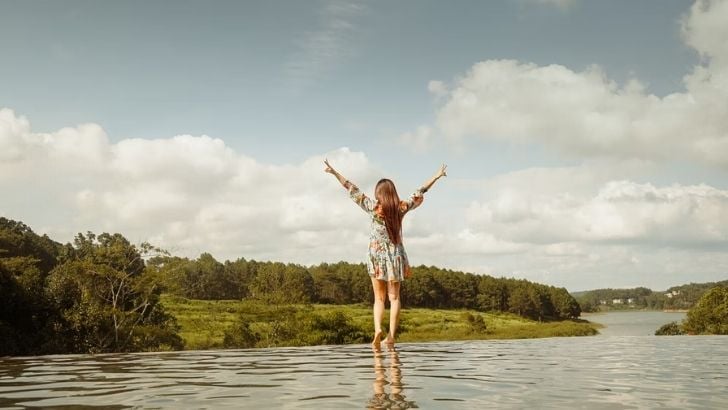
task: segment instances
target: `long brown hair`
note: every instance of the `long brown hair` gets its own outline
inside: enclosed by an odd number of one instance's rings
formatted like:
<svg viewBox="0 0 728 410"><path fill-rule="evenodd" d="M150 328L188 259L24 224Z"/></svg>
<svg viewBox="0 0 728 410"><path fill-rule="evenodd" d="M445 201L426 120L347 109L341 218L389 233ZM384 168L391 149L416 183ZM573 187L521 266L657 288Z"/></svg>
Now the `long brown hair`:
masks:
<svg viewBox="0 0 728 410"><path fill-rule="evenodd" d="M375 197L381 210L380 216L384 219L388 235L393 244L397 245L401 243L401 233L402 215L400 212L400 200L393 182L388 179L381 179L377 184L375 190Z"/></svg>

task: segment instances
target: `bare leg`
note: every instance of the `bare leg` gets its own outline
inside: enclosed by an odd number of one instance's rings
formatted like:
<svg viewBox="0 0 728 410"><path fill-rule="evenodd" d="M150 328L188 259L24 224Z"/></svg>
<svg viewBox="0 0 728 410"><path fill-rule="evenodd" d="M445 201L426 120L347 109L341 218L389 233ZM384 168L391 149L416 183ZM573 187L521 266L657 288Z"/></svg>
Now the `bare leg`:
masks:
<svg viewBox="0 0 728 410"><path fill-rule="evenodd" d="M375 333L374 339L372 345L375 349L379 349L381 340L383 335L381 323L383 318L385 301L387 293L387 285L385 281L381 281L371 277L372 282L374 297L373 314Z"/></svg>
<svg viewBox="0 0 728 410"><path fill-rule="evenodd" d="M399 321L399 317L401 305L400 298L400 282L390 281L388 284L388 295L390 303L390 308L389 333L387 336L386 342L389 348L393 348L397 329Z"/></svg>

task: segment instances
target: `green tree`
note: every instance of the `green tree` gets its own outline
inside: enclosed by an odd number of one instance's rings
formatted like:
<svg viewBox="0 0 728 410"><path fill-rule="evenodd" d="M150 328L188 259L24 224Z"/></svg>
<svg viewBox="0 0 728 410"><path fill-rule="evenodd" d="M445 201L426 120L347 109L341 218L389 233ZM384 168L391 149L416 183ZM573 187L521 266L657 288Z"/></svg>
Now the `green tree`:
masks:
<svg viewBox="0 0 728 410"><path fill-rule="evenodd" d="M138 249L119 234L104 233L98 236L90 232L86 235L80 234L74 239L74 245L64 257L65 261L49 274L47 292L61 316L54 325L59 334L57 349L67 352L97 352L130 351L152 349L180 349L182 345L174 318L166 313L159 301L159 289L154 274L145 272L143 256L155 250L145 243Z"/></svg>
<svg viewBox="0 0 728 410"><path fill-rule="evenodd" d="M314 283L313 279L310 273L305 267L294 264L288 264L283 271L281 277L281 284L278 291L284 293L288 303L310 303L315 300L316 295Z"/></svg>
<svg viewBox="0 0 728 410"><path fill-rule="evenodd" d="M224 270L227 280L235 290L235 291L239 298L245 298L250 296L250 285L254 279L256 274L256 263L252 261L248 261L244 258L240 258L234 261L225 261L224 266Z"/></svg>
<svg viewBox="0 0 728 410"><path fill-rule="evenodd" d="M510 288L508 304L510 312L526 317L533 318L536 314L536 307L533 303L533 300L527 287L522 283L518 283Z"/></svg>
<svg viewBox="0 0 728 410"><path fill-rule="evenodd" d="M185 297L196 299L220 300L227 299L240 299L243 295L243 288L238 277L234 271L218 261L209 253L202 253L198 259L189 262L183 266L183 272L181 288Z"/></svg>
<svg viewBox="0 0 728 410"><path fill-rule="evenodd" d="M332 270L328 264L324 263L316 267L312 268L311 273L314 283L316 298L317 303L343 304L352 303L352 298L347 276L343 274L338 274Z"/></svg>
<svg viewBox="0 0 728 410"><path fill-rule="evenodd" d="M575 319L579 317L582 309L573 296L564 288L560 288L550 287L549 292L550 294L550 298L554 311L556 317L562 319Z"/></svg>
<svg viewBox="0 0 728 410"><path fill-rule="evenodd" d="M250 292L252 297L272 303L309 303L315 300L315 287L313 279L309 271L301 265L277 263L266 263L261 265L258 270L255 278L250 285Z"/></svg>
<svg viewBox="0 0 728 410"><path fill-rule="evenodd" d="M728 286L716 286L708 291L700 298L695 306L689 310L687 317L683 325L684 329L689 333L696 334L707 334L728 335Z"/></svg>
<svg viewBox="0 0 728 410"><path fill-rule="evenodd" d="M51 240L46 236L39 236L23 223L0 217L0 302L0 355L11 354L16 355L46 353L52 353L46 346L46 341L55 337L51 324L56 314L45 294L45 286L47 275L58 263L57 258L62 248L60 244Z"/></svg>
<svg viewBox="0 0 728 410"><path fill-rule="evenodd" d="M507 310L509 294L506 284L501 280L485 275L480 278L478 285L478 293L476 299L476 305L479 310L484 311L503 311Z"/></svg>
<svg viewBox="0 0 728 410"><path fill-rule="evenodd" d="M411 278L407 279L401 289L401 298L404 306L431 307L435 307L440 301L441 290L440 285L432 273L428 268L422 266L413 269L413 274Z"/></svg>

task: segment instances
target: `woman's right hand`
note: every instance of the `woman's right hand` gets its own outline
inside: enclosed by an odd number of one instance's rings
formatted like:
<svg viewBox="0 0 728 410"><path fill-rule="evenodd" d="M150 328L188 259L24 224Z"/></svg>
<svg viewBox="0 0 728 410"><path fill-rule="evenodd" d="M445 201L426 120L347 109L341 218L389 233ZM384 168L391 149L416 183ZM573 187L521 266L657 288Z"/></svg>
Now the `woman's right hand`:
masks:
<svg viewBox="0 0 728 410"><path fill-rule="evenodd" d="M326 166L326 167L324 171L333 175L337 175L337 173L334 168L330 165L327 159L325 159L324 162Z"/></svg>

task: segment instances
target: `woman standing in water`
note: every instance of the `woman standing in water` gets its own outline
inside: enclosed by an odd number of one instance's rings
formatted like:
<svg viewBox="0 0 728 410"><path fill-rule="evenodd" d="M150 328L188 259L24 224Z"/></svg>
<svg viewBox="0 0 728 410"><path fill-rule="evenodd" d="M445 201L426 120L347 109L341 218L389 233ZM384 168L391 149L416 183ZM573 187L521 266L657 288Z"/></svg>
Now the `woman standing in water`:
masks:
<svg viewBox="0 0 728 410"><path fill-rule="evenodd" d="M436 174L431 178L406 201L400 200L393 182L388 179L381 179L376 186L373 200L368 197L338 172L325 160L325 172L333 174L348 192L352 200L371 216L370 241L367 260L367 269L372 282L374 297L373 313L375 333L372 345L375 349L380 349L382 339L384 335L381 326L387 294L390 302L390 326L385 342L390 349L394 347L395 337L399 319L400 305L400 283L411 275L410 266L402 241L402 219L407 212L416 208L423 202L423 196L438 179L446 175L446 165L442 165Z"/></svg>

